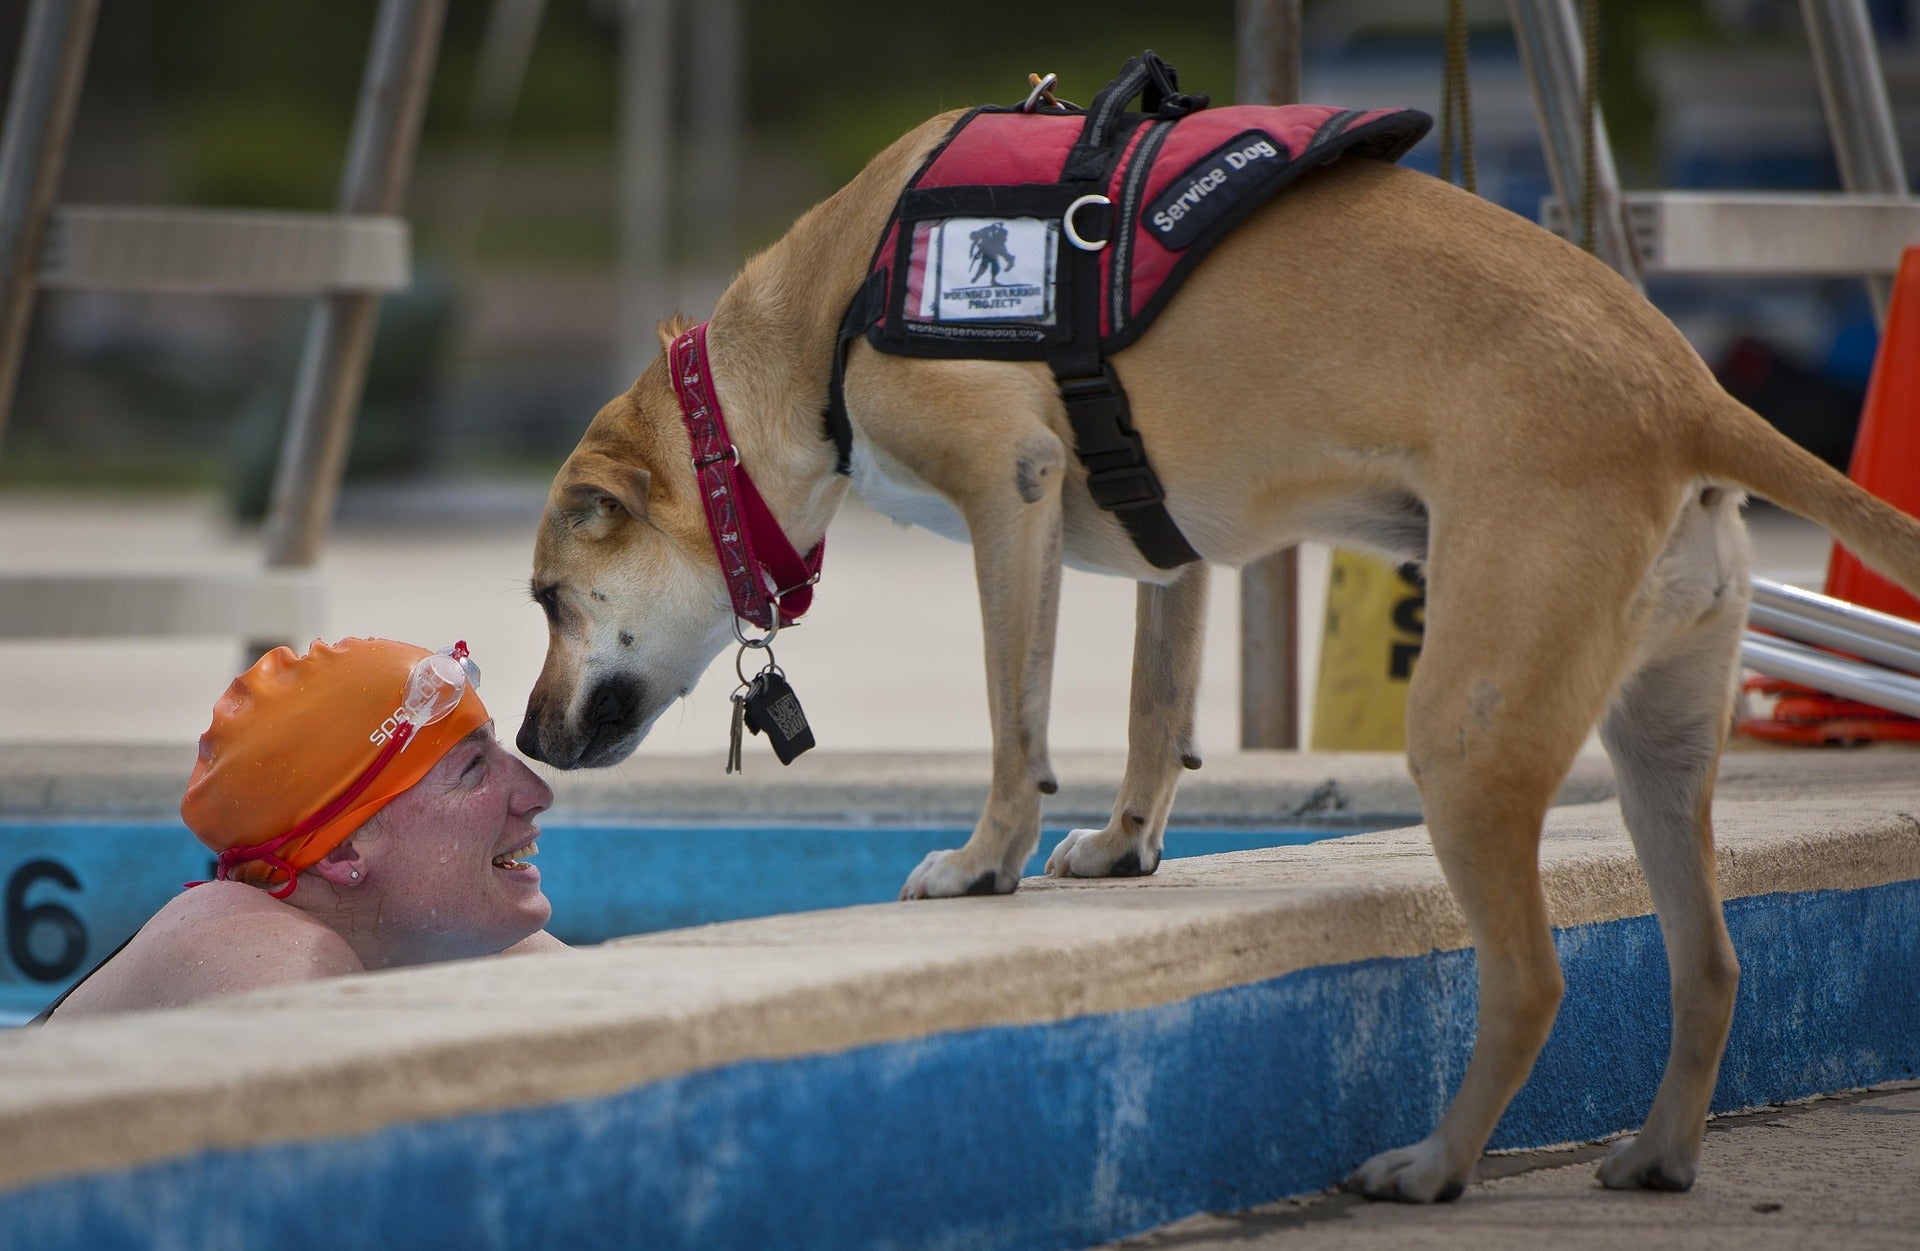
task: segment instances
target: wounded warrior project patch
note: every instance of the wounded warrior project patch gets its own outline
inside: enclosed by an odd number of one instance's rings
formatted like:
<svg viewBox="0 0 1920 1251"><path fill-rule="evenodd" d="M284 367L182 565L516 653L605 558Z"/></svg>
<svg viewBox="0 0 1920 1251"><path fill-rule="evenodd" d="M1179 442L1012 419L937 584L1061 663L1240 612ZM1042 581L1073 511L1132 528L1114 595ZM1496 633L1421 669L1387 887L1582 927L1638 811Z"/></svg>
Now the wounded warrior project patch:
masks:
<svg viewBox="0 0 1920 1251"><path fill-rule="evenodd" d="M1055 317L1055 258L1059 225L1057 221L1030 217L985 218L956 217L921 223L916 230L914 268L921 277L918 292L910 291L908 304L916 320L927 322L961 322L991 320L1016 320L1038 325L1053 325Z"/></svg>

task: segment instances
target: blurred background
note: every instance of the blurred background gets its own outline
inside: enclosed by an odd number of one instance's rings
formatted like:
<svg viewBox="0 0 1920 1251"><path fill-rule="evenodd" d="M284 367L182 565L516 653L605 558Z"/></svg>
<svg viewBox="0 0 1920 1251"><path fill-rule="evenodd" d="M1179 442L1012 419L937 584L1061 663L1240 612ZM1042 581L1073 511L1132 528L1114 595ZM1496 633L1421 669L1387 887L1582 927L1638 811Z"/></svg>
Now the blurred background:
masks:
<svg viewBox="0 0 1920 1251"><path fill-rule="evenodd" d="M454 629L493 645L488 688L506 738L538 665L544 630L525 594L533 523L550 477L596 410L652 357L654 322L678 309L702 317L740 263L905 129L946 107L1022 99L1028 70L1058 72L1063 96L1085 103L1129 55L1151 46L1219 103L1236 94L1233 0L946 7L877 0L458 0L449 9L410 188L413 285L385 299L332 537L325 552L329 633L394 633L436 646ZM0 457L0 570L255 564L308 309L301 300L42 292ZM164 204L329 211L334 203L377 6L374 0L113 0L102 7L58 198L62 204ZM1798 5L1788 0L1605 0L1600 98L1625 188L1815 190L1840 186ZM986 720L970 559L964 549L891 528L853 505L839 524L815 616L781 655L826 747L985 747ZM1859 280L1653 280L1649 291L1734 392L1820 456L1844 467L1876 343L1872 308ZM120 642L0 641L0 741L191 740L238 655L234 640ZM1360 107L1402 103L1440 114L1443 0L1307 0L1304 11L1304 99ZM1479 193L1532 219L1550 190L1530 98L1501 0L1467 4ZM1122 746L1132 588L1074 576L1064 611L1065 648L1055 700L1056 747ZM1920 1L1875 0L1868 6L1909 168L1920 167ZM1234 746L1237 587L1218 576L1202 709L1202 741L1218 752ZM649 749L718 752L731 658L680 714L669 713ZM0 0L0 74L13 75L27 3ZM1824 545L1794 537L1780 549L1789 574L1824 560ZM1436 169L1436 136L1406 163ZM1306 681L1318 624L1308 603Z"/></svg>

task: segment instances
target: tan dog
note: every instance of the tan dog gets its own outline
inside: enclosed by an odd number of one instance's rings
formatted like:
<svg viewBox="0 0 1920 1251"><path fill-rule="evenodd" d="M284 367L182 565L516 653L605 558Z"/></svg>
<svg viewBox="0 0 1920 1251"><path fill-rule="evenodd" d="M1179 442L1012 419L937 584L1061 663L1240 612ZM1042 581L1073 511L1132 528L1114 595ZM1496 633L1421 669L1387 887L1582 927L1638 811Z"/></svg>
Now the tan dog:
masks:
<svg viewBox="0 0 1920 1251"><path fill-rule="evenodd" d="M1823 523L1882 572L1920 590L1920 526L1832 472L1724 393L1676 329L1607 267L1530 223L1441 181L1396 166L1349 158L1264 206L1215 249L1140 343L1114 358L1173 517L1206 561L1236 566L1309 536L1427 562L1426 641L1409 696L1408 755L1438 858L1469 923L1479 957L1480 1031L1461 1090L1432 1136L1364 1163L1352 1182L1369 1195L1424 1201L1455 1197L1546 1038L1563 988L1536 864L1543 814L1596 720L1617 768L1623 807L1670 952L1674 1020L1669 1067L1642 1134L1614 1150L1599 1172L1607 1186L1684 1189L1691 1183L1739 976L1714 883L1709 799L1729 720L1748 590L1740 485ZM1055 383L1044 363L926 360L883 355L857 340L848 359L847 400L856 435L854 487L884 511L972 540L983 608L993 739L991 798L965 846L929 855L905 883L904 897L1010 892L1039 835L1041 793L1054 789L1045 736L1061 561L1140 581L1126 776L1106 829L1073 832L1046 864L1060 877L1153 872L1180 769L1198 766L1192 734L1207 566L1162 572L1145 563L1117 520L1090 502ZM524 752L565 769L618 762L731 640L731 612L689 467L689 441L661 360L626 393L605 405L557 477L536 543L534 591L550 618L550 648L518 741ZM958 115L918 127L749 264L718 303L709 328L713 377L741 455L788 535L804 551L822 536L846 489L821 420L838 325L902 186Z"/></svg>

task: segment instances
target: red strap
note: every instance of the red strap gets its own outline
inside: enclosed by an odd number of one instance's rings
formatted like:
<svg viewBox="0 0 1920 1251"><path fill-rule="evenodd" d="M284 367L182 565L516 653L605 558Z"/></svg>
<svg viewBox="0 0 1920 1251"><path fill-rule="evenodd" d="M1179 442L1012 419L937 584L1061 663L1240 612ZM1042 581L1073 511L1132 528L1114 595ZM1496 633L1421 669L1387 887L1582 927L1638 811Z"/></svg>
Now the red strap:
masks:
<svg viewBox="0 0 1920 1251"><path fill-rule="evenodd" d="M679 336L668 349L670 374L691 443L692 461L716 552L736 616L762 629L773 629L775 604L780 626L792 625L809 609L824 552L824 537L804 559L795 549L756 488L728 434L713 385L706 343L708 325L703 322Z"/></svg>
<svg viewBox="0 0 1920 1251"><path fill-rule="evenodd" d="M288 862L275 853L286 843L313 831L333 820L364 792L385 766L401 751L414 732L414 728L409 722L401 722L375 759L343 794L286 832L260 844L232 847L218 854L215 880L229 880L230 871L235 865L257 861L284 872L288 880L270 894L283 900L294 892L298 876ZM188 882L183 887L192 888L205 882ZM456 646L464 650L464 641Z"/></svg>

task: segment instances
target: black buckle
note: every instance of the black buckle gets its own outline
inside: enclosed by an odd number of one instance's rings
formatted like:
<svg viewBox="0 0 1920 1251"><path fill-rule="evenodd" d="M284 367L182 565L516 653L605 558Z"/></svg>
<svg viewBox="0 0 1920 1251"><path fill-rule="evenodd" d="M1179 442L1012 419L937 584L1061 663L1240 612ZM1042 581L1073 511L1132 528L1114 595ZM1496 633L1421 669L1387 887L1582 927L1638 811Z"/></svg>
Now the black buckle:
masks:
<svg viewBox="0 0 1920 1251"><path fill-rule="evenodd" d="M1103 361L1100 374L1057 378L1056 383L1076 435L1078 453L1083 461L1117 452L1124 453L1130 463L1142 463L1145 459L1143 445L1131 426L1128 402L1111 364Z"/></svg>
<svg viewBox="0 0 1920 1251"><path fill-rule="evenodd" d="M1061 376L1056 378L1056 384L1064 400L1069 403L1104 397L1117 397L1120 391L1120 384L1110 362L1101 360L1099 373L1091 375L1070 377Z"/></svg>
<svg viewBox="0 0 1920 1251"><path fill-rule="evenodd" d="M1056 378L1056 383L1065 404L1076 436L1076 454L1089 471L1087 484L1090 496L1103 511L1118 511L1157 505L1165 499L1164 490L1148 464L1142 439L1131 426L1129 406L1111 362L1101 361L1099 374Z"/></svg>
<svg viewBox="0 0 1920 1251"><path fill-rule="evenodd" d="M1165 493L1152 469L1145 463L1090 473L1087 480L1089 493L1099 507L1107 511L1120 511L1160 504L1165 498Z"/></svg>

